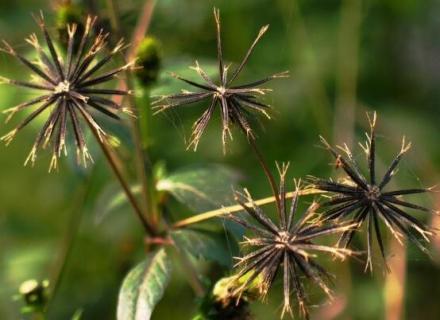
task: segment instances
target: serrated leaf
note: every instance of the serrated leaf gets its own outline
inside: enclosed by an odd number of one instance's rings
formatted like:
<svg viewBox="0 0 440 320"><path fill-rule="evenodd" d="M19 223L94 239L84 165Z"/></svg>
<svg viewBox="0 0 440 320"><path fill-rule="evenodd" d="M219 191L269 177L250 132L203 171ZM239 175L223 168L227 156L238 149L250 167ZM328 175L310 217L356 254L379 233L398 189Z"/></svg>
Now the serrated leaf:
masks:
<svg viewBox="0 0 440 320"><path fill-rule="evenodd" d="M172 232L171 236L179 248L183 249L194 257L200 259L200 258L211 261L214 261L225 267L231 267L234 248L236 252L237 247L234 239L227 239L227 235L223 232L218 232L206 230L200 230L186 229L184 230L177 230Z"/></svg>
<svg viewBox="0 0 440 320"><path fill-rule="evenodd" d="M159 251L149 254L144 261L140 263L128 273L124 280L119 294L117 312L117 320L149 320L155 307L162 297L170 279L171 267L169 259L164 249L160 249Z"/></svg>
<svg viewBox="0 0 440 320"><path fill-rule="evenodd" d="M196 212L206 211L229 205L233 203L233 191L236 187L239 179L239 176L236 171L221 165L207 165L200 167L195 167L181 170L170 175L157 183L157 189L160 191L166 191L173 195L178 201L184 204L190 209Z"/></svg>

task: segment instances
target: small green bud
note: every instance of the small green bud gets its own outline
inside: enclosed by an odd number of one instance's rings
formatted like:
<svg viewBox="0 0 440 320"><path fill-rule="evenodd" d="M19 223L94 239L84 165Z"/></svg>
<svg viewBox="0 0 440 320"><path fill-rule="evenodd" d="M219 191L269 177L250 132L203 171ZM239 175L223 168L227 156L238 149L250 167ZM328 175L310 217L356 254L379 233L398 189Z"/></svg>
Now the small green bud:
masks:
<svg viewBox="0 0 440 320"><path fill-rule="evenodd" d="M137 50L136 56L137 60L137 65L141 67L135 73L137 77L143 85L148 86L154 83L157 79L159 74L161 63L161 47L160 42L156 39L152 37L148 36L143 39L139 46Z"/></svg>
<svg viewBox="0 0 440 320"><path fill-rule="evenodd" d="M192 320L239 320L249 320L253 319L249 309L249 302L257 298L261 285L262 278L260 275L248 285L246 287L242 292L241 287L253 273L250 272L239 278L235 276L227 277L221 279L217 281L212 290L203 300L200 306L198 314Z"/></svg>
<svg viewBox="0 0 440 320"><path fill-rule="evenodd" d="M27 280L20 285L19 289L20 295L21 293L24 297L25 296L32 293L33 292L38 288L39 284L36 280Z"/></svg>
<svg viewBox="0 0 440 320"><path fill-rule="evenodd" d="M253 273L249 272L238 279L236 276L227 277L220 279L215 285L212 292L215 300L225 305L230 304L232 300L237 300L236 290L242 286ZM262 280L262 276L260 275L249 284L247 286L242 293L241 299L246 300L253 300L257 298L259 294L261 286Z"/></svg>

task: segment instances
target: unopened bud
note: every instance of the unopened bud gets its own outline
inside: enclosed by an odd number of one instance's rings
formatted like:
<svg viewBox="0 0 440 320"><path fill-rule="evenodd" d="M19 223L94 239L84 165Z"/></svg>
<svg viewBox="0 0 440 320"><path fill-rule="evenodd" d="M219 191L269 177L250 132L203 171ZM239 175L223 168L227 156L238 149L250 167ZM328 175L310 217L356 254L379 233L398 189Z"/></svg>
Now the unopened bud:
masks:
<svg viewBox="0 0 440 320"><path fill-rule="evenodd" d="M135 73L138 78L143 85L148 86L154 83L157 79L159 74L161 63L161 47L160 42L156 39L152 37L145 37L140 44L137 50L136 56L137 62L137 66L141 66Z"/></svg>
<svg viewBox="0 0 440 320"><path fill-rule="evenodd" d="M28 280L22 283L19 288L19 293L23 298L27 306L35 308L44 308L47 301L48 292L47 291L49 284L47 280L38 282L37 280Z"/></svg>

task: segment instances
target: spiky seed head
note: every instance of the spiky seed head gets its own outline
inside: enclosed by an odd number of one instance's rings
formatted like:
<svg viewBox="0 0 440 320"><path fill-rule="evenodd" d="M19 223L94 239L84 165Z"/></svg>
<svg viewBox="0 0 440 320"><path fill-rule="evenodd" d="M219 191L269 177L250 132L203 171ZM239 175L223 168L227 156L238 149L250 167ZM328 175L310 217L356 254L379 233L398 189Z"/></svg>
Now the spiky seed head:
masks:
<svg viewBox="0 0 440 320"><path fill-rule="evenodd" d="M288 72L276 74L243 85L232 85L235 81L248 61L255 47L268 28L268 25L261 28L256 38L248 50L243 59L230 76L228 72L229 66L225 66L222 47L220 11L214 7L214 19L217 32L217 48L219 80L215 82L196 61L196 66L191 68L201 77L202 83L183 78L175 74L170 75L184 82L196 89L196 92L185 91L181 93L160 97L153 103L156 114L167 110L201 102L207 102L207 108L194 123L191 138L187 148L195 151L202 136L212 117L215 110L219 110L221 116L222 126L221 138L224 152L228 141L232 139L231 127L236 126L250 140L256 139L252 127L252 123L258 114L262 115L269 119L270 106L260 101L261 96L272 90L259 87L274 79L286 77Z"/></svg>
<svg viewBox="0 0 440 320"><path fill-rule="evenodd" d="M424 252L429 254L426 244L434 232L423 223L410 215L409 210L417 210L432 213L436 213L434 211L403 199L402 196L427 192L429 188L418 188L387 190L392 177L396 174L398 166L404 154L409 151L411 144L403 137L400 151L379 180L376 171L376 132L377 114L367 114L370 127L370 131L366 133L366 143L358 143L366 154L368 165L367 175L362 174L358 164L349 148L345 145L341 147L333 147L321 136L321 141L324 146L336 160L337 164L336 168L343 170L346 176L344 180L336 182L330 179L324 179L313 177L309 179L313 187L330 193L333 197L322 204L325 209L324 214L328 220L351 221L358 224L358 229L344 231L339 241L340 246L345 247L349 246L355 233L362 224L366 224L367 234L367 254L366 269L373 270L373 260L372 256L373 238L376 238L385 266L389 270L386 261L385 249L379 223L383 222L391 233L401 244L405 236Z"/></svg>
<svg viewBox="0 0 440 320"><path fill-rule="evenodd" d="M85 163L92 160L88 151L83 130L84 123L90 128L102 142L106 142L107 135L95 119L94 115L95 111L111 118L119 119L118 113L128 110L112 100L112 96L117 95L122 96L132 94L131 90L114 90L101 87L113 80L122 72L133 68L134 63L130 62L114 69L106 70L109 63L117 52L123 47L120 41L115 48L106 53L103 52L106 45L107 34L101 32L94 37L92 31L96 18L88 17L84 29L80 37L76 37L79 24L73 24L67 27L68 39L65 58L62 59L46 26L42 13L34 18L41 29L47 50L43 49L35 34L31 34L26 41L35 48L39 59L38 63L32 62L18 53L5 41L1 50L11 55L24 65L32 72L34 82L28 82L0 77L0 82L38 91L42 94L33 99L3 111L8 115L7 122L18 112L35 106L35 110L12 130L1 138L7 145L14 139L17 133L45 111L50 109L49 116L37 136L25 163L35 164L38 150L52 144L53 148L53 155L50 162L50 170L57 168L59 156L67 153L66 138L70 122L79 160ZM77 53L74 47L78 46ZM103 53L102 57L97 55Z"/></svg>
<svg viewBox="0 0 440 320"><path fill-rule="evenodd" d="M242 193L236 193L236 200L255 223L233 215L229 215L230 219L242 225L253 234L252 238L245 237L242 246L246 252L244 256L237 259L237 279L246 278L242 285L234 290L232 294L240 298L242 292L258 277L262 279L259 283L260 296L264 299L272 285L279 270L281 270L283 277L283 289L284 301L281 315L282 317L287 313L292 314L291 296L294 292L300 312L304 317L308 316L306 305L307 298L300 274L302 273L322 289L327 295L331 296L331 290L325 281L330 276L315 260L317 253L326 253L342 259L355 253L348 249L322 245L315 242L321 236L336 234L340 234L356 228L358 224L350 223L341 223L325 222L322 216L315 212L319 207L318 202L313 202L302 216L294 221L298 203L299 186L296 182L296 188L290 207L286 207L286 193L285 182L289 164L277 165L280 176L279 194L276 198L279 222L275 223L261 208L256 205L246 188Z"/></svg>

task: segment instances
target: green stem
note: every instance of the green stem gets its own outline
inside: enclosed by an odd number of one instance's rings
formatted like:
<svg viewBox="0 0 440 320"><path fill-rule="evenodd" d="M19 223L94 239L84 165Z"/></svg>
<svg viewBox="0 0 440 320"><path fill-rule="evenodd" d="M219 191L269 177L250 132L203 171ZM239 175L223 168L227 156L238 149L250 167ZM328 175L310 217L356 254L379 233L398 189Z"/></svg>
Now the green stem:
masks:
<svg viewBox="0 0 440 320"><path fill-rule="evenodd" d="M138 108L136 109L141 116L138 118L131 118L131 127L135 148L136 169L140 180L142 191L142 203L152 225L157 226L158 222L157 215L151 200L154 186L152 184L152 178L151 164L148 157L147 149L144 145L142 137L139 120L143 121L142 111ZM126 76L127 78L127 85L131 88L134 84L132 76L127 72ZM137 105L134 97L130 95L130 104L134 107ZM148 164L150 170L147 171L146 164Z"/></svg>
<svg viewBox="0 0 440 320"><path fill-rule="evenodd" d="M107 0L106 2L109 13L110 21L113 29L119 32L120 30L120 26L118 14L119 9L116 2L113 0Z"/></svg>
<svg viewBox="0 0 440 320"><path fill-rule="evenodd" d="M337 88L335 114L334 123L335 141L345 141L349 147L352 145L357 101L356 94L357 89L359 45L360 37L360 31L362 20L362 0L346 0L342 2L341 11L341 19L339 33L338 67L337 78Z"/></svg>
<svg viewBox="0 0 440 320"><path fill-rule="evenodd" d="M146 173L152 173L146 170L145 165L148 159L148 155L143 148L142 143L142 138L138 120L133 117L131 124L135 147L136 163L136 167L142 189L142 203L149 217L150 222L153 226L157 226L158 222L158 216L157 211L151 200L154 188L152 178L152 174L148 175ZM139 15L138 21L132 36L131 46L126 56L126 61L132 61L136 56L136 51L144 36L147 34L150 24L156 1L154 0L146 0L143 7ZM126 84L129 88L133 86L134 82L131 74L127 70L126 77ZM138 110L134 97L130 97L130 102L133 109Z"/></svg>
<svg viewBox="0 0 440 320"><path fill-rule="evenodd" d="M177 222L172 225L173 229L183 228L198 223L214 218L229 214L237 213L238 212L243 211L243 207L240 205L231 205L233 206L224 207L214 210L209 211L195 215ZM298 196L310 195L315 194L321 194L325 192L319 190L310 188L310 189L301 190L298 192ZM254 201L255 204L259 206L269 204L275 202L276 198L273 196L265 198ZM296 192L290 192L286 194L286 199L292 198ZM252 203L246 203L249 207Z"/></svg>
<svg viewBox="0 0 440 320"><path fill-rule="evenodd" d="M150 199L150 195L152 191L152 185L149 185L149 176L145 167L148 157L145 151L142 147L142 140L138 122L136 118L132 118L130 122L131 124L131 131L135 147L135 163L137 175L141 185L142 190L141 195L141 208L135 209L137 211L146 213L146 215L141 214L144 227L148 225L150 229L156 230L158 222L156 215L151 213L152 211L157 212L153 208ZM137 24L133 32L131 45L125 58L126 62L131 61L135 58L137 49L140 42L148 30L156 0L146 0L143 8L140 12ZM122 33L119 29L120 21L115 5L114 0L108 0L108 7L111 12L112 17L116 20L115 24L118 28L117 32ZM134 83L131 73L127 70L125 83L124 81L120 82L119 89L132 88ZM139 110L136 106L136 102L133 96L129 96L131 109Z"/></svg>

